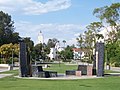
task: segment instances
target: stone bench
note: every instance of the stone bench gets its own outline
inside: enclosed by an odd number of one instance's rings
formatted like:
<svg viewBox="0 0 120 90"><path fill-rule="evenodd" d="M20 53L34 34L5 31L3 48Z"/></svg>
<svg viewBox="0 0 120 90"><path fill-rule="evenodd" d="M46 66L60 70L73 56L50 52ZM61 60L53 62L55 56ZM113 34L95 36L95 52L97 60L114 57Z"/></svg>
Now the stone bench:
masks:
<svg viewBox="0 0 120 90"><path fill-rule="evenodd" d="M51 71L40 71L42 72L38 72L38 77L48 78L51 77L57 77L57 72Z"/></svg>
<svg viewBox="0 0 120 90"><path fill-rule="evenodd" d="M53 77L57 77L57 72L53 71L44 71L42 67L43 66L32 66L32 76L37 77L42 77L46 78Z"/></svg>
<svg viewBox="0 0 120 90"><path fill-rule="evenodd" d="M75 70L66 70L66 75L75 75Z"/></svg>
<svg viewBox="0 0 120 90"><path fill-rule="evenodd" d="M51 78L52 77L57 77L57 72L55 71L48 71Z"/></svg>
<svg viewBox="0 0 120 90"><path fill-rule="evenodd" d="M92 76L93 74L92 75L93 71L93 70L92 66L86 65L78 65L78 69L76 70L66 70L66 75L74 75L79 76L83 75Z"/></svg>

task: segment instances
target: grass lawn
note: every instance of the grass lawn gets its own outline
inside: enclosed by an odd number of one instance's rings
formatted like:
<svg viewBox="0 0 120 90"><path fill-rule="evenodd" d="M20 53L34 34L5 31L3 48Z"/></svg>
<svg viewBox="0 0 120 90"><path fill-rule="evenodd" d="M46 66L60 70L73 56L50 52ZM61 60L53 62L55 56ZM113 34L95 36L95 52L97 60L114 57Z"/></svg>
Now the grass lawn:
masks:
<svg viewBox="0 0 120 90"><path fill-rule="evenodd" d="M59 73L65 73L66 70L77 70L77 67L79 66L75 65L70 65L60 64L60 67L59 64L54 64L50 65L50 68L47 68L43 70L48 70L57 71Z"/></svg>
<svg viewBox="0 0 120 90"><path fill-rule="evenodd" d="M15 78L12 76L10 77L8 77L0 79L0 90L120 90L120 77L107 77L96 79L88 79L72 80L35 80L21 79ZM58 64L55 64L53 65L49 68L46 70L50 69L49 70L55 69L53 70L60 72L58 73L62 73L66 71L64 70L69 70L73 69L76 70L77 66L73 65L74 66L67 66L63 64L61 64L61 67L58 67ZM18 72L16 69L15 71L5 72L8 73L13 73L17 74Z"/></svg>

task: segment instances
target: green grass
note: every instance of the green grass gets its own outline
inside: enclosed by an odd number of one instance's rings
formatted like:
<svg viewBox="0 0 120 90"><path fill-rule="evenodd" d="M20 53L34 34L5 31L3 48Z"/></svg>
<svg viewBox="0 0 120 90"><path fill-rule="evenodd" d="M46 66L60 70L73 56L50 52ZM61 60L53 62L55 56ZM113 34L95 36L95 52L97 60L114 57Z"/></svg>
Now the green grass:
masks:
<svg viewBox="0 0 120 90"><path fill-rule="evenodd" d="M120 90L120 77L107 77L95 79L87 79L71 80L34 80L22 79L14 78L13 76L9 76L11 77L8 77L0 79L0 90ZM75 65L70 66L68 65L61 64L60 68L58 64L54 64L49 68L44 70L54 70L60 73L64 73L66 69L67 70L76 70L77 68L77 66ZM18 70L13 70L15 71L4 72L7 73L11 73L16 75L18 72ZM110 71L105 71L108 72L112 72Z"/></svg>
<svg viewBox="0 0 120 90"><path fill-rule="evenodd" d="M52 64L51 63L50 68L43 69L46 70L50 70L57 71L59 73L65 73L66 70L77 70L78 66L79 65L70 65L60 64L60 67L59 64ZM120 72L108 70L105 70L104 72L105 74L110 73L120 73Z"/></svg>
<svg viewBox="0 0 120 90"><path fill-rule="evenodd" d="M77 70L77 65L70 65L60 64L60 67L59 64L52 64L51 63L50 68L43 69L46 70L50 70L57 71L59 73L65 73L66 70Z"/></svg>
<svg viewBox="0 0 120 90"><path fill-rule="evenodd" d="M0 79L0 90L120 90L120 77L112 77L106 78L108 77L104 78L94 79L78 80L31 80L21 79L17 79L12 77L8 77L6 78Z"/></svg>
<svg viewBox="0 0 120 90"><path fill-rule="evenodd" d="M104 74L105 72L105 74L110 73L120 73L120 72L108 70L105 70Z"/></svg>

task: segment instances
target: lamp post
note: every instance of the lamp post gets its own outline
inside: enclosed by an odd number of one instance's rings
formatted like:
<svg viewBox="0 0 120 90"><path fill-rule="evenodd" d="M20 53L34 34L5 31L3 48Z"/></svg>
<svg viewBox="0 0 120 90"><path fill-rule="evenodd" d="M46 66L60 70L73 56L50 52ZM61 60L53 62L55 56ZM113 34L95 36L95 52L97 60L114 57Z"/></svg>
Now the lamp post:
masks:
<svg viewBox="0 0 120 90"><path fill-rule="evenodd" d="M4 61L4 56L2 51L1 53L1 58L2 64Z"/></svg>
<svg viewBox="0 0 120 90"><path fill-rule="evenodd" d="M2 61L2 51L1 53L1 59L0 57L1 61L0 64Z"/></svg>
<svg viewBox="0 0 120 90"><path fill-rule="evenodd" d="M13 57L14 59L13 55L15 55L13 53L14 49L12 49L12 68L14 65L13 66L14 62L13 64Z"/></svg>

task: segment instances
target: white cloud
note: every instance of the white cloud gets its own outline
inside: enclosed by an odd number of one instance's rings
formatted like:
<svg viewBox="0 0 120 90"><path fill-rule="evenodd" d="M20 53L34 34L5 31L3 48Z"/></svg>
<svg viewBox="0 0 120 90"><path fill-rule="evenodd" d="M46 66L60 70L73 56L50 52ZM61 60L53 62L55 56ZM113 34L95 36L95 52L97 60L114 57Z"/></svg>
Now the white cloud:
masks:
<svg viewBox="0 0 120 90"><path fill-rule="evenodd" d="M78 37L80 34L81 33L75 33L74 36Z"/></svg>
<svg viewBox="0 0 120 90"><path fill-rule="evenodd" d="M50 12L55 11L66 9L70 7L71 5L71 0L50 0L45 3L40 2L33 0L0 0L0 10L2 10L8 12L16 12L14 11L19 12L21 12L25 14L32 15L39 15L41 14Z"/></svg>
<svg viewBox="0 0 120 90"><path fill-rule="evenodd" d="M73 45L73 44L77 46L77 42L76 38L73 38L67 41L68 46L69 45Z"/></svg>
<svg viewBox="0 0 120 90"><path fill-rule="evenodd" d="M82 26L78 24L35 24L28 22L22 21L20 22L15 24L16 30L14 30L20 33L20 36L27 37L25 36L31 37L32 40L36 43L37 43L37 39L39 31L41 30L43 32L45 40L46 43L47 39L54 38L56 38L62 42L62 40L64 40L68 41L68 44L75 44L74 42L70 41L71 39L74 40L71 38L76 38L76 36L73 36L77 33L80 33L84 31L82 28Z"/></svg>

